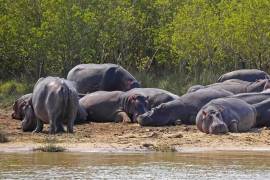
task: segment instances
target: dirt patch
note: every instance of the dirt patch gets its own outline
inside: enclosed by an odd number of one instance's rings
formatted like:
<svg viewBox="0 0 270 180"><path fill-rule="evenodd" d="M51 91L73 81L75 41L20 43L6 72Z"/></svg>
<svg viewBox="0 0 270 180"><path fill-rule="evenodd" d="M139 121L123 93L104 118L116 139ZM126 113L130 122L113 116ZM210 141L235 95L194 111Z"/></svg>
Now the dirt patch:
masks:
<svg viewBox="0 0 270 180"><path fill-rule="evenodd" d="M89 152L94 151L147 151L184 151L213 150L270 150L270 129L268 128L253 129L249 132L245 133L229 133L225 135L211 135L205 134L197 130L196 126L190 126L184 125L165 127L141 127L137 124L111 123L93 123L76 125L74 129L74 134L62 133L64 134L50 135L48 133L48 125L45 125L43 133L33 134L30 132L22 132L21 128L20 121L14 120L10 117L11 111L10 109L0 110L0 129L4 130L10 142L0 144L0 151L26 150L30 150L46 143L49 139L58 145L72 151L85 151Z"/></svg>

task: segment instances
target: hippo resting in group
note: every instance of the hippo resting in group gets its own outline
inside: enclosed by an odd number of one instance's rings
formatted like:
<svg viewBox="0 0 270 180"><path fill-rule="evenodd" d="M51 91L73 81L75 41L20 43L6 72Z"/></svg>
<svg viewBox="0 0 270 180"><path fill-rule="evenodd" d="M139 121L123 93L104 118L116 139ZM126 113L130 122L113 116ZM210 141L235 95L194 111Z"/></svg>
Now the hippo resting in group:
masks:
<svg viewBox="0 0 270 180"><path fill-rule="evenodd" d="M223 89L231 92L235 94L241 93L256 92L261 92L266 89L270 88L270 80L268 79L264 79L258 80L255 82L251 82L234 79L231 79L220 83L216 83L204 86L200 85L195 85L189 88L187 92L188 93L194 92L200 89L212 88L219 89Z"/></svg>
<svg viewBox="0 0 270 180"><path fill-rule="evenodd" d="M13 105L13 111L12 115L11 115L13 119L22 120L24 117L25 116L24 111L26 105L28 104L32 97L32 93L28 93L30 94L26 94L17 99Z"/></svg>
<svg viewBox="0 0 270 180"><path fill-rule="evenodd" d="M242 70L237 70L224 74L218 78L218 82L222 82L231 79L237 79L245 81L254 82L257 80L262 79L269 79L269 75L265 72L257 69L240 69Z"/></svg>
<svg viewBox="0 0 270 180"><path fill-rule="evenodd" d="M147 111L147 98L141 95L135 94L129 95L124 92L120 91L114 91L110 92L106 91L98 91L93 93L88 94L79 100L80 106L86 111L87 115L87 121L98 122L131 122L136 119L137 116Z"/></svg>
<svg viewBox="0 0 270 180"><path fill-rule="evenodd" d="M150 109L159 105L163 103L169 102L170 101L175 100L179 98L179 96L168 91L162 89L154 88L135 88L126 92L126 94L132 95L135 94L141 95L145 97L147 97L148 101L148 109Z"/></svg>
<svg viewBox="0 0 270 180"><path fill-rule="evenodd" d="M259 103L251 105L244 101L240 99L234 98L220 98L211 101L202 108L197 115L196 120L196 124L199 130L206 133L213 134L223 134L229 132L244 132L249 130L253 127L264 125L268 126L270 125L269 120L270 111L269 113L270 99L268 99Z"/></svg>
<svg viewBox="0 0 270 180"><path fill-rule="evenodd" d="M179 121L185 124L195 124L195 120L197 113L201 108L203 106L207 103L213 99L229 96L233 94L225 90L208 88L209 89L202 89L192 93L186 94L180 97L176 100L165 103L162 104L141 115L137 119L138 123L142 126L162 126L169 125L178 124Z"/></svg>
<svg viewBox="0 0 270 180"><path fill-rule="evenodd" d="M76 82L76 86L78 93L83 93L81 94L89 93L101 90L108 91L127 91L133 88L140 87L140 85L136 79L126 70L122 67L118 65L112 64L81 64L74 67L74 68L70 70L67 76L67 79Z"/></svg>
<svg viewBox="0 0 270 180"><path fill-rule="evenodd" d="M34 122L36 122L36 129L32 132L41 132L43 128L43 123L50 123L50 128L49 132L52 133L64 132L63 123L67 124L67 131L72 134L74 121L76 117L78 109L78 96L76 91L71 84L67 81L63 79L55 77L48 77L46 78L40 78L36 84L33 91L32 98L26 106L25 109L25 116L22 122L22 129L25 131L29 130Z"/></svg>

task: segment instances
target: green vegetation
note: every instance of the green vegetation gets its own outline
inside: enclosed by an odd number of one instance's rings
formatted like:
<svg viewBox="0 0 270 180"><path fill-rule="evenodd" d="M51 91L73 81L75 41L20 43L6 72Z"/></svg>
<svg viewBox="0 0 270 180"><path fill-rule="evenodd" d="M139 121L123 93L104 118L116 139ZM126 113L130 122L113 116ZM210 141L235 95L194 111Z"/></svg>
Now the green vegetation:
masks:
<svg viewBox="0 0 270 180"><path fill-rule="evenodd" d="M103 63L108 62L120 64L129 70L142 73L140 80L144 80L146 84L156 80L153 84L162 87L168 87L177 91L183 83L207 83L209 77L215 77L227 71L240 68L257 68L269 70L270 50L270 0L264 0L122 0L109 0L105 1L95 0L19 0L15 1L5 0L0 0L0 80L23 79L34 82L41 76L54 75L64 77L73 66L80 63ZM12 86L8 85L1 87L1 92L20 91L26 87L23 86Z"/></svg>
<svg viewBox="0 0 270 180"><path fill-rule="evenodd" d="M32 150L36 151L49 152L63 152L67 150L63 147L56 145L56 139L53 137L47 137L45 140L45 144L41 146L34 149Z"/></svg>
<svg viewBox="0 0 270 180"><path fill-rule="evenodd" d="M9 107L14 103L14 99L15 99L21 96L22 95L32 91L32 84L30 84L26 82L21 83L13 80L9 81L1 82L0 80L0 107L5 108L5 107Z"/></svg>

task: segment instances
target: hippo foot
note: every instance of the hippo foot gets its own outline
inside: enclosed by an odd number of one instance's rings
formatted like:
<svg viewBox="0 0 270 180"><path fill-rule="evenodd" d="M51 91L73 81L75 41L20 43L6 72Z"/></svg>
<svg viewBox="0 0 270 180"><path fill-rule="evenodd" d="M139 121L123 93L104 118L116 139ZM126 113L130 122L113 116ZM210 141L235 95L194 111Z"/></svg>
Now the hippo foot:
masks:
<svg viewBox="0 0 270 180"><path fill-rule="evenodd" d="M180 121L179 119L175 121L174 124L175 125L182 125L183 124L181 120Z"/></svg>

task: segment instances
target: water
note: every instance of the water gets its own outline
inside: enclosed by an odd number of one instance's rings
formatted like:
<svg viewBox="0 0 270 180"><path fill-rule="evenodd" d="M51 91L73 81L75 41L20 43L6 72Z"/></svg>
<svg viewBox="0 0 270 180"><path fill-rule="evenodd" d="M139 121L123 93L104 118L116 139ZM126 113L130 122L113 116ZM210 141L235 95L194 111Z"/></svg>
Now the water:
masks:
<svg viewBox="0 0 270 180"><path fill-rule="evenodd" d="M130 154L124 153L120 154L116 153L37 153L0 153L0 179L201 179L231 179L235 180L240 179L270 179L270 152L225 152L197 153L146 153Z"/></svg>

